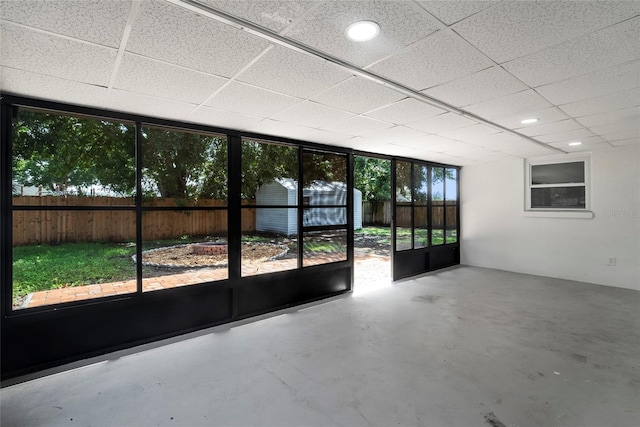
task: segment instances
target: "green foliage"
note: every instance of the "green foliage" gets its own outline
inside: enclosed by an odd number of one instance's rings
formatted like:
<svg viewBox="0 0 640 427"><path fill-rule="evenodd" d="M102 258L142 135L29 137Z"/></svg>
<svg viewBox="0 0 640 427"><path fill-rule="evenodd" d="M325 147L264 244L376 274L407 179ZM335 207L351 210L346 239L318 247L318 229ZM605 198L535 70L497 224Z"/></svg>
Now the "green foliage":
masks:
<svg viewBox="0 0 640 427"><path fill-rule="evenodd" d="M91 186L96 185L120 194L131 195L135 188L135 126L102 120L21 109L13 125L13 178L19 184L30 186L42 186L50 190L65 189L70 186L77 187L80 194ZM156 197L175 198L179 206L189 206L192 199L227 199L228 161L226 137L148 126L144 126L142 133L143 197L147 199ZM242 149L242 197L253 200L256 191L262 184L284 177L298 180L298 147L244 141ZM315 180L346 182L346 156L308 152L303 158L305 173L303 184L307 185Z"/></svg>
<svg viewBox="0 0 640 427"><path fill-rule="evenodd" d="M261 143L254 141L243 141L242 150L242 185L241 189L243 199L254 199L257 189L262 185L279 178L290 178L297 181L298 171L298 149L294 147L272 144Z"/></svg>
<svg viewBox="0 0 640 427"><path fill-rule="evenodd" d="M227 198L227 140L222 137L175 131L161 128L145 127L143 131L143 190L146 195L159 195L165 198L186 199L210 198L223 200Z"/></svg>
<svg viewBox="0 0 640 427"><path fill-rule="evenodd" d="M391 229L390 227L368 226L361 229L356 233L362 234L366 236L390 236L391 234Z"/></svg>
<svg viewBox="0 0 640 427"><path fill-rule="evenodd" d="M126 195L130 194L135 186L135 131L132 126L100 120L24 110L20 110L17 120L13 124L13 178L23 185L42 186L50 190L63 189L69 186L77 186L81 192L82 188L100 184L112 191Z"/></svg>
<svg viewBox="0 0 640 427"><path fill-rule="evenodd" d="M303 169L304 173L303 180L303 186L307 186L317 180L329 182L347 182L347 156L322 153L311 153L305 153L303 157Z"/></svg>
<svg viewBox="0 0 640 427"><path fill-rule="evenodd" d="M411 178L412 172L412 162L398 161L396 164L396 196L399 201L407 201L426 202L429 191L428 180L428 167L413 162L413 193L412 190L412 182ZM451 168L431 167L431 196L433 200L442 200L443 195L440 188L444 185L445 180L456 179L455 170Z"/></svg>
<svg viewBox="0 0 640 427"><path fill-rule="evenodd" d="M387 160L358 156L354 156L354 187L362 192L363 201L379 201L390 200L391 194L391 162Z"/></svg>

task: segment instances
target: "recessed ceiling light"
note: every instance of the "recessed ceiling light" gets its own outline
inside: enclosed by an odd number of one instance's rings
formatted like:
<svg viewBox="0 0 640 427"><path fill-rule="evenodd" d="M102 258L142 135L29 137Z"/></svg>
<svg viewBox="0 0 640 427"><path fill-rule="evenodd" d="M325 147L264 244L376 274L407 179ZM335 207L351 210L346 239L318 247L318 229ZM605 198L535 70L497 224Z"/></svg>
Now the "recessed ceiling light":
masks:
<svg viewBox="0 0 640 427"><path fill-rule="evenodd" d="M567 145L572 146L578 146L582 144L582 142L576 141L575 142L571 142Z"/></svg>
<svg viewBox="0 0 640 427"><path fill-rule="evenodd" d="M536 118L528 118L521 121L522 124L531 124L536 122L539 120Z"/></svg>
<svg viewBox="0 0 640 427"><path fill-rule="evenodd" d="M374 38L379 34L380 30L380 26L376 23L372 21L359 21L351 24L346 30L346 34L349 39L360 42L368 41Z"/></svg>

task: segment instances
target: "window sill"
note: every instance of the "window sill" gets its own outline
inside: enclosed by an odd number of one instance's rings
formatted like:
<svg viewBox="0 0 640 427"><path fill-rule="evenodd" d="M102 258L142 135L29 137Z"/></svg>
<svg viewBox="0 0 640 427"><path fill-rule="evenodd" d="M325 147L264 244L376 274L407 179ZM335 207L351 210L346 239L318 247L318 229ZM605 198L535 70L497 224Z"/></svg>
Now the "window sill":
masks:
<svg viewBox="0 0 640 427"><path fill-rule="evenodd" d="M563 218L586 219L591 219L594 217L594 213L591 211L567 211L535 210L524 210L524 217L556 218Z"/></svg>

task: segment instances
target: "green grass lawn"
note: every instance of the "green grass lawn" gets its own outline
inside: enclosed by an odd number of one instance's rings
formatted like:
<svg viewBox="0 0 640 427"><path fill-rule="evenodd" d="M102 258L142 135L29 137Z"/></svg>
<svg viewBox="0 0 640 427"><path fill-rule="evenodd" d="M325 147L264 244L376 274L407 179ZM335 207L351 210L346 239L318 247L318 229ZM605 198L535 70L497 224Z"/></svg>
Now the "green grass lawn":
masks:
<svg viewBox="0 0 640 427"><path fill-rule="evenodd" d="M391 231L389 227L365 227L355 231L356 235L360 234L366 236L373 236L386 238L382 242L390 244L391 235ZM409 228L398 227L396 230L396 239L400 247L407 248L411 248L411 229ZM440 229L432 230L432 245L440 245L444 244L444 230ZM417 237L422 240L423 244L426 245L427 231L420 229L416 229ZM449 231L447 237L447 242L451 243L455 242L455 231Z"/></svg>
<svg viewBox="0 0 640 427"><path fill-rule="evenodd" d="M384 237L384 236L388 237L391 235L391 231L390 227L370 226L355 230L355 234L362 234L368 236L379 236Z"/></svg>
<svg viewBox="0 0 640 427"><path fill-rule="evenodd" d="M136 269L131 257L135 252L135 245L131 243L68 243L57 245L40 245L16 247L13 250L13 297L28 295L28 293L71 286L76 286L134 279L136 275ZM212 239L200 237L183 236L175 239L167 240L144 241L143 250ZM390 227L366 227L354 232L359 235L380 237L380 242L390 243ZM305 252L333 252L336 248L332 241L310 241L305 244ZM246 242L281 242L284 236L245 235L242 240ZM411 230L398 228L397 235L399 241L407 241L410 248ZM433 244L444 244L443 230L433 230ZM295 250L296 241L287 241L287 244Z"/></svg>
<svg viewBox="0 0 640 427"><path fill-rule="evenodd" d="M118 244L108 243L68 243L59 245L42 245L17 247L13 249L13 296L21 296L34 292L65 287L124 280L135 278L135 266L130 257L135 253L135 245L123 243Z"/></svg>

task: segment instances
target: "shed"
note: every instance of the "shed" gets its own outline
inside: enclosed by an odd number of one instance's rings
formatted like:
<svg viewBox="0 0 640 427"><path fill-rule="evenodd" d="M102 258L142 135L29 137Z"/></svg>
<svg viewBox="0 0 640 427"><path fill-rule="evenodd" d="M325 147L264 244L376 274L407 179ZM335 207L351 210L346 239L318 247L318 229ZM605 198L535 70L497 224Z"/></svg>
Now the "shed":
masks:
<svg viewBox="0 0 640 427"><path fill-rule="evenodd" d="M346 224L346 208L322 207L324 205L346 205L347 194L346 196L347 187L345 183L320 181L315 181L303 189L303 195L305 208L304 217L304 224L311 226L341 224ZM288 235L297 234L297 216L296 209L268 208L259 208L256 214L256 231L271 232ZM281 178L261 186L256 193L256 205L297 205L297 182L290 178ZM362 228L362 192L354 188L354 229Z"/></svg>

